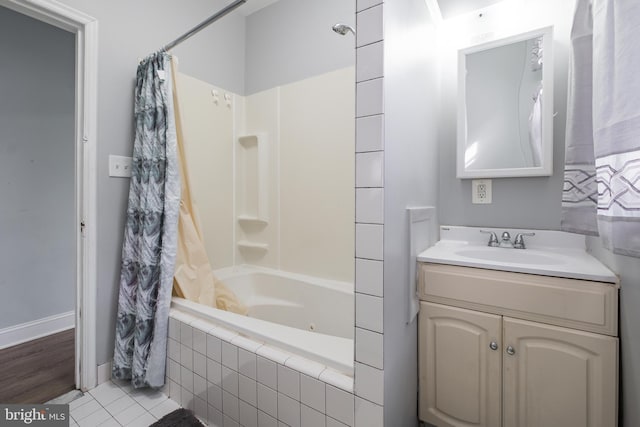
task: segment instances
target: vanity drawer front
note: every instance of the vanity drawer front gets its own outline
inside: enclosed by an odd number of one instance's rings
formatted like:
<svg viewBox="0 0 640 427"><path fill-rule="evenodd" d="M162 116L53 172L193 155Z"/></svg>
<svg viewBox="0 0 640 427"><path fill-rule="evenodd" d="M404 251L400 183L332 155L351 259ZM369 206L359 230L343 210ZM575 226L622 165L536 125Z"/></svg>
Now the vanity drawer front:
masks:
<svg viewBox="0 0 640 427"><path fill-rule="evenodd" d="M582 280L578 280L447 265L420 263L419 284L420 298L424 300L550 324L617 336L618 304L618 290L616 285Z"/></svg>

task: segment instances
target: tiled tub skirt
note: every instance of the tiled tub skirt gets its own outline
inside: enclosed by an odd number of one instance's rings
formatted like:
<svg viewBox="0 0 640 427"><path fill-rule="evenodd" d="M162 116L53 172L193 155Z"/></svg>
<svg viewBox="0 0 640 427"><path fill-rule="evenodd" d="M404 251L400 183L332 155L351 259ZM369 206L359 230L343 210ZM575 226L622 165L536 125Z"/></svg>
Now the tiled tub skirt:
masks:
<svg viewBox="0 0 640 427"><path fill-rule="evenodd" d="M354 426L354 409L353 378L318 363L250 339L210 322L172 308L170 314L166 390L170 397L186 408L193 410L198 417L212 425L220 427L302 427L333 427Z"/></svg>

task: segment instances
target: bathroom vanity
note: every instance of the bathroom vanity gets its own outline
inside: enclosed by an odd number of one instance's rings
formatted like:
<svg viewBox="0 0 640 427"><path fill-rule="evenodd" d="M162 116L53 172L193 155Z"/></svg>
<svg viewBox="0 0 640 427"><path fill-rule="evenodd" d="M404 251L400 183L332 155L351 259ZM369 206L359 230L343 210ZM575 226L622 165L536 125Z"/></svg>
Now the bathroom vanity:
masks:
<svg viewBox="0 0 640 427"><path fill-rule="evenodd" d="M616 276L584 250L584 237L553 231L536 231L535 236L527 238L528 249L487 247L488 237L472 227L441 227L441 240L418 257L418 290L421 303L419 318L419 415L421 420L436 426L499 426L510 427L539 426L612 427L617 425L618 364L618 282Z"/></svg>

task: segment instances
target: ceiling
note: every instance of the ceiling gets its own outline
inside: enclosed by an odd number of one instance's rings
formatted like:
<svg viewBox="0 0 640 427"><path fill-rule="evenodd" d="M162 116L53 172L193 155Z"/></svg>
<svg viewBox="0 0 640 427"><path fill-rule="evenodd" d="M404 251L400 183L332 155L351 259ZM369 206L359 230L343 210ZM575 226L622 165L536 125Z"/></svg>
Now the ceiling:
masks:
<svg viewBox="0 0 640 427"><path fill-rule="evenodd" d="M243 14L241 15L247 16L257 11L278 1L279 0L247 0L247 2L238 9L237 8L237 12ZM227 0L226 3L228 4L232 2L232 0Z"/></svg>
<svg viewBox="0 0 640 427"><path fill-rule="evenodd" d="M498 3L503 0L437 0L438 5L443 19L445 20L453 17L471 12L475 10L481 9L493 4Z"/></svg>

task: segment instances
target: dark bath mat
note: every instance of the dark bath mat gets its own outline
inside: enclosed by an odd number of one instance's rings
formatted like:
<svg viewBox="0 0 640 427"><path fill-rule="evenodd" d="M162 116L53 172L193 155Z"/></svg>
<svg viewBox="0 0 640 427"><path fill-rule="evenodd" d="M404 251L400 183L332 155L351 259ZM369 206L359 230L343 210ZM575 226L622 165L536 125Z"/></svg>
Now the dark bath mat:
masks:
<svg viewBox="0 0 640 427"><path fill-rule="evenodd" d="M166 415L156 422L149 427L205 427L197 418L193 413L193 412L183 408L180 408Z"/></svg>

